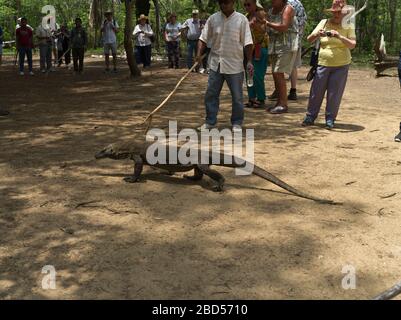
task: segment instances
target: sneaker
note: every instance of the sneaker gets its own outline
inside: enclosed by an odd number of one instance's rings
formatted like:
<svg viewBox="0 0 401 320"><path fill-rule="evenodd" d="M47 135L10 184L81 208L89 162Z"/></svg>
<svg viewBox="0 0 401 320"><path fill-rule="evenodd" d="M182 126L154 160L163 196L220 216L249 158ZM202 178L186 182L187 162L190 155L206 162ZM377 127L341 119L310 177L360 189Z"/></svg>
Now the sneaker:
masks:
<svg viewBox="0 0 401 320"><path fill-rule="evenodd" d="M233 125L232 128L232 132L235 133L237 132L242 133L242 129L241 125Z"/></svg>
<svg viewBox="0 0 401 320"><path fill-rule="evenodd" d="M199 71L200 74L204 74L206 70L204 68L200 68Z"/></svg>
<svg viewBox="0 0 401 320"><path fill-rule="evenodd" d="M197 131L202 132L200 131L210 130L214 128L216 128L216 126L215 125L211 125L206 123L201 126L197 128Z"/></svg>
<svg viewBox="0 0 401 320"><path fill-rule="evenodd" d="M297 99L297 93L296 89L291 89L289 94L288 96L288 100L296 101Z"/></svg>
<svg viewBox="0 0 401 320"><path fill-rule="evenodd" d="M24 76L24 72L21 71L19 74L20 76Z"/></svg>
<svg viewBox="0 0 401 320"><path fill-rule="evenodd" d="M314 125L314 119L310 116L307 115L303 121L302 124L302 126L310 126Z"/></svg>
<svg viewBox="0 0 401 320"><path fill-rule="evenodd" d="M34 75L33 71L30 71L29 74L30 76L34 76Z"/></svg>
<svg viewBox="0 0 401 320"><path fill-rule="evenodd" d="M267 97L271 100L277 100L278 98L278 92L277 90L273 90L275 91L269 96Z"/></svg>
<svg viewBox="0 0 401 320"><path fill-rule="evenodd" d="M330 130L334 128L334 121L329 119L330 120L326 120L326 129Z"/></svg>

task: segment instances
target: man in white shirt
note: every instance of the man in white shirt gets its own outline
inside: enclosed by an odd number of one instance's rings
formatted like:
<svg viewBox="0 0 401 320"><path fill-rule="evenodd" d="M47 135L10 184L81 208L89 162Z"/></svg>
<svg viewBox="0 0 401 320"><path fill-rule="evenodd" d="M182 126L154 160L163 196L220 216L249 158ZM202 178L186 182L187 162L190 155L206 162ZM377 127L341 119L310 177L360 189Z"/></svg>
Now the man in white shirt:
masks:
<svg viewBox="0 0 401 320"><path fill-rule="evenodd" d="M51 31L50 26L49 24L45 26L41 23L38 27L36 31L36 38L37 38L40 51L40 69L43 74L52 70L52 35Z"/></svg>
<svg viewBox="0 0 401 320"><path fill-rule="evenodd" d="M193 56L196 55L197 45L199 38L201 34L201 22L199 19L199 10L193 10L192 14L192 18L186 20L182 26L182 30L186 30L187 46L187 66L189 70L193 64ZM198 66L197 70L200 68Z"/></svg>
<svg viewBox="0 0 401 320"><path fill-rule="evenodd" d="M106 19L103 23L101 30L103 34L104 49L106 69L106 73L110 71L110 61L109 57L110 55L110 51L112 52L113 60L113 71L117 73L117 39L116 34L118 31L119 26L117 22L113 18L113 14L111 11L107 11L105 14Z"/></svg>
<svg viewBox="0 0 401 320"><path fill-rule="evenodd" d="M234 0L218 0L221 11L214 14L208 19L202 32L198 46L197 61L201 63L201 56L206 48L206 44L211 44L211 51L209 57L209 63L210 71L207 90L205 95L206 115L206 123L199 128L200 131L212 128L216 126L219 107L219 97L225 80L226 81L232 96L232 112L231 121L233 131L242 131L241 127L244 117L243 92L244 70L244 47L246 52L247 64L247 71L252 78L253 76L253 66L252 62L253 42L248 20L245 16L239 13L234 10Z"/></svg>

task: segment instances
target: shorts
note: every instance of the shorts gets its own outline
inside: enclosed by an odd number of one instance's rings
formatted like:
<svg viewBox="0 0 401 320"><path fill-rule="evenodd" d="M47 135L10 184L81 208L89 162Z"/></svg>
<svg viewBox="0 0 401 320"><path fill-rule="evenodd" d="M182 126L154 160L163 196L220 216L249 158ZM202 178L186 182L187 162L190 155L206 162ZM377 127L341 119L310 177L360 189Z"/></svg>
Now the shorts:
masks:
<svg viewBox="0 0 401 320"><path fill-rule="evenodd" d="M117 43L108 43L104 44L104 54L110 54L110 50L114 56L115 55L117 54Z"/></svg>
<svg viewBox="0 0 401 320"><path fill-rule="evenodd" d="M289 52L277 54L271 54L270 56L272 68L272 72L275 73L282 73L291 74L293 70L295 62L297 57L298 51L291 51Z"/></svg>

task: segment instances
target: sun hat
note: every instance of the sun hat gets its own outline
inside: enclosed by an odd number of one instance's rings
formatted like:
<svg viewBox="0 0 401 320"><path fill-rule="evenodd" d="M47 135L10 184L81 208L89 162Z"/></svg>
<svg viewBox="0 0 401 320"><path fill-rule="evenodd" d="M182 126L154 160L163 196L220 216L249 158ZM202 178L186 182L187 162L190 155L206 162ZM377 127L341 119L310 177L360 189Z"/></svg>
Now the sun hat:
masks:
<svg viewBox="0 0 401 320"><path fill-rule="evenodd" d="M138 19L138 21L144 20L148 20L148 18L145 14L141 14Z"/></svg>

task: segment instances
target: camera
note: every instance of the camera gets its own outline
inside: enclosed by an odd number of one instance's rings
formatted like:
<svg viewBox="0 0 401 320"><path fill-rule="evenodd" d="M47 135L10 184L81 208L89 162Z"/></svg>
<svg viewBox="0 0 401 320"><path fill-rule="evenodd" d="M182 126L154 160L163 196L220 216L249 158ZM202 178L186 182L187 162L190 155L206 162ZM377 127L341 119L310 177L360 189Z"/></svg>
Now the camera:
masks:
<svg viewBox="0 0 401 320"><path fill-rule="evenodd" d="M331 33L333 32L327 31L325 33L327 37L332 37L333 34Z"/></svg>

